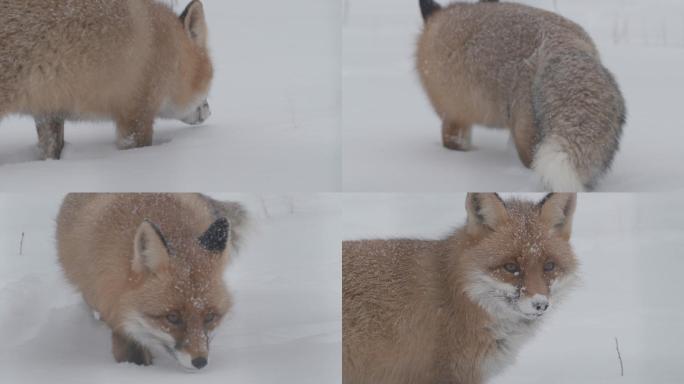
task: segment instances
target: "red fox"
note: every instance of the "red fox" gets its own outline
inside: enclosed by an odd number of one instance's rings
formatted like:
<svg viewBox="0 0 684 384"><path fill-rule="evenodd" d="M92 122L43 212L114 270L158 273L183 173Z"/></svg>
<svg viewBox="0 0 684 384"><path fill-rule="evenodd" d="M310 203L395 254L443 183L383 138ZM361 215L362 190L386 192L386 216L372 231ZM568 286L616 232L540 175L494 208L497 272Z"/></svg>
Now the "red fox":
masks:
<svg viewBox="0 0 684 384"><path fill-rule="evenodd" d="M589 35L578 25L554 13L515 3L503 3L493 0L471 3L459 0L444 8L433 0L420 0L420 7L426 24L419 40L416 58L417 69L424 88L435 110L442 121L442 140L445 148L463 151L471 150L471 131L474 124L509 128L520 159L525 166L536 171L547 189L553 192L580 192L592 188L610 168L618 149L626 119L625 101L613 75L602 63L598 50Z"/></svg>
<svg viewBox="0 0 684 384"><path fill-rule="evenodd" d="M566 294L577 278L577 261L569 242L576 199L575 194L553 194L536 203L514 199L504 201L496 194L469 194L466 202L467 218L466 225L444 239L433 241L411 239L348 241L343 243L343 384L429 384L440 383L481 384L511 364L522 344L531 337L548 311Z"/></svg>
<svg viewBox="0 0 684 384"><path fill-rule="evenodd" d="M240 204L219 202L198 194L70 194L64 200L57 221L57 243L59 259L67 278L82 294L85 301L112 330L112 350L116 361L152 365L153 353L168 353L186 369L196 370L208 365L209 344L214 331L231 307L232 300L223 280L224 269L239 244L247 215Z"/></svg>
<svg viewBox="0 0 684 384"><path fill-rule="evenodd" d="M59 159L64 145L64 120L112 119L116 122L118 148L125 149L152 145L153 124L156 117L178 119L190 124L198 124L209 118L210 110L206 100L213 74L213 69L207 46L207 31L202 2L193 0L179 17L170 7L153 0L3 0L0 15L0 118L11 113L30 115L35 119L42 156L47 159Z"/></svg>

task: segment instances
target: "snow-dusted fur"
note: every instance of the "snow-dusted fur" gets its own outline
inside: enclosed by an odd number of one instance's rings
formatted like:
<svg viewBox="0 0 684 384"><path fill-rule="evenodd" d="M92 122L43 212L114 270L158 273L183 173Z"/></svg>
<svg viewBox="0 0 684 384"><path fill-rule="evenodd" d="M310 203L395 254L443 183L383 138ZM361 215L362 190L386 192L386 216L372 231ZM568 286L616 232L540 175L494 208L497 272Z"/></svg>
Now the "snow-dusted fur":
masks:
<svg viewBox="0 0 684 384"><path fill-rule="evenodd" d="M474 124L510 128L522 164L538 171L549 189L559 192L574 192L592 188L601 176L609 170L618 149L626 114L625 102L613 76L601 63L600 56L592 40L580 26L556 14L527 6L510 3L487 2L473 3L457 2L447 7L435 9L433 1L420 1L424 13L428 13L424 30L419 39L416 62L421 81L437 113L443 121L442 132L444 146L451 149L470 150L470 132Z"/></svg>
<svg viewBox="0 0 684 384"><path fill-rule="evenodd" d="M546 314L571 288L576 277L577 262L569 242L576 199L575 194L551 194L538 203L515 200L502 201L496 194L469 194L466 203L468 218L466 225L444 240L431 241L411 239L348 241L343 243L343 384L429 384L440 383L481 384L513 363L520 348L532 336Z"/></svg>
<svg viewBox="0 0 684 384"><path fill-rule="evenodd" d="M70 194L65 198L57 220L57 242L59 259L68 280L78 288L86 302L112 330L112 350L116 361L148 365L152 363L154 352L168 353L185 368L195 370L207 365L211 335L231 307L232 300L223 280L223 272L242 237L242 228L247 220L245 210L239 203L216 201L206 196L195 194Z"/></svg>
<svg viewBox="0 0 684 384"><path fill-rule="evenodd" d="M179 18L169 6L153 0L5 0L0 4L0 118L13 113L34 116L43 157L58 159L64 146L64 120L97 119L111 119L116 123L119 148L124 149L151 145L153 137L153 124L156 117L175 118L190 124L200 123L211 115L206 100L213 74L213 70L207 47L207 29L202 2L193 0Z"/></svg>

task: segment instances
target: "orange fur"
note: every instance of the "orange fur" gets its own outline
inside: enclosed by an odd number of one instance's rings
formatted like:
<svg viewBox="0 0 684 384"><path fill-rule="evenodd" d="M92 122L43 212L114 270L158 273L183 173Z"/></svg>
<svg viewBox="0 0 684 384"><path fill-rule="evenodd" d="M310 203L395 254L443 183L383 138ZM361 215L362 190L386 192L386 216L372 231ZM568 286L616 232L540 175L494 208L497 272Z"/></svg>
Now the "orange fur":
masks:
<svg viewBox="0 0 684 384"><path fill-rule="evenodd" d="M468 219L466 225L447 238L435 241L411 239L349 241L343 243L343 383L348 384L421 384L444 383L479 384L496 374L512 362L520 345L534 333L542 313L549 307L531 308L533 301L548 297L551 305L563 296L555 287L557 282L571 282L576 270L576 260L568 241L575 201L575 195L552 195L539 204L514 200L503 202L495 194L470 194L467 201ZM489 292L500 286L511 291L510 303ZM512 262L520 269L514 274L504 269ZM552 260L557 267L548 273L542 268Z"/></svg>
<svg viewBox="0 0 684 384"><path fill-rule="evenodd" d="M59 260L69 281L79 289L88 305L100 314L100 318L113 330L113 351L117 361L131 361L140 364L151 364L150 348L164 347L185 366L191 369L179 357L207 359L210 333L230 309L232 301L223 281L223 272L239 239L239 229L244 220L244 211L239 204L217 202L201 195L171 194L71 194L65 199L58 218L57 237ZM202 245L201 237L224 218L229 219L230 225L225 250L219 251ZM182 324L176 325L168 319L172 313L181 319Z"/></svg>
<svg viewBox="0 0 684 384"><path fill-rule="evenodd" d="M63 121L71 119L113 119L117 125L118 145L122 149L152 145L154 118L159 117L176 118L193 123L208 117L208 108L201 114L213 75L213 70L207 47L207 32L202 3L194 0L188 8L192 23L185 23L167 6L152 0L111 0L106 2L83 0L67 2L59 0L11 0L4 3L0 16L0 117L12 113L26 114L34 117L37 121L50 120L55 122L52 127L38 124L40 144L45 158L59 158L63 149Z"/></svg>

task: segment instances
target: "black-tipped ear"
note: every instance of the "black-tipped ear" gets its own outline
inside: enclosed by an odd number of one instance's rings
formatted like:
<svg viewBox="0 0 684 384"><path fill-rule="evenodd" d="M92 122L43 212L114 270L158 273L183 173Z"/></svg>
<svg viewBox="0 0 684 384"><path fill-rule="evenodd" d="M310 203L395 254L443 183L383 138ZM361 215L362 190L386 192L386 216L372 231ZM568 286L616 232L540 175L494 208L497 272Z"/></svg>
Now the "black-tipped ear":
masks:
<svg viewBox="0 0 684 384"><path fill-rule="evenodd" d="M576 201L577 195L574 193L553 193L548 195L538 204L540 212L541 221L545 223L550 227L552 231L556 231L563 238L568 241L571 235L573 218L576 206Z"/></svg>
<svg viewBox="0 0 684 384"><path fill-rule="evenodd" d="M207 26L203 6L200 0L192 0L179 17L189 38L198 45L205 47L207 43Z"/></svg>
<svg viewBox="0 0 684 384"><path fill-rule="evenodd" d="M436 12L442 9L442 7L437 3L433 0L420 0L419 4L420 4L421 11L423 18L425 22Z"/></svg>
<svg viewBox="0 0 684 384"><path fill-rule="evenodd" d="M209 228L199 239L200 245L206 250L214 252L221 252L225 250L229 239L230 225L227 218L220 218L212 224Z"/></svg>
<svg viewBox="0 0 684 384"><path fill-rule="evenodd" d="M187 18L191 8L197 0L192 0L186 7L179 17L182 22L184 22Z"/></svg>
<svg viewBox="0 0 684 384"><path fill-rule="evenodd" d="M466 209L468 214L467 227L471 234L476 233L483 229L495 230L497 226L505 222L508 218L508 212L502 199L495 193L469 193L466 200Z"/></svg>

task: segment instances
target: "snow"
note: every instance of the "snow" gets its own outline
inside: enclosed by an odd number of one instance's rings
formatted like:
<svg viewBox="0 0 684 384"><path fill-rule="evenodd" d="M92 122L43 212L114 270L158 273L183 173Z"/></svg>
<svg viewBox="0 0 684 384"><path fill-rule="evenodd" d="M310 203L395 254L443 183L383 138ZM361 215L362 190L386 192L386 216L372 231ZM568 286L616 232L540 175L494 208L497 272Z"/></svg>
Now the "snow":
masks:
<svg viewBox="0 0 684 384"><path fill-rule="evenodd" d="M551 310L540 331L522 350L515 364L494 380L490 384L599 383L648 383L671 384L681 383L684 377L681 363L684 359L684 349L680 347L684 336L684 308L681 304L681 271L684 266L681 250L684 246L684 227L681 221L684 202L674 194L585 194L578 197L571 242L579 259L581 283L577 289L569 293L565 302ZM353 194L344 197L343 229L345 239L384 237L410 237L439 238L465 222L465 195ZM614 338L618 338L624 366L624 377L620 377L620 369ZM523 195L538 200L544 195Z"/></svg>
<svg viewBox="0 0 684 384"><path fill-rule="evenodd" d="M340 6L330 1L295 0L284 2L233 2L206 0L204 5L210 31L210 45L215 67L215 77L209 99L213 116L199 127L189 126L179 121L157 120L154 147L123 151L116 150L114 125L110 122L67 123L65 129L66 147L61 161L40 161L34 122L31 118L12 116L0 121L0 181L3 191L50 190L64 192L76 190L99 191L191 191L197 190L295 192L340 190L340 137L339 133L340 97ZM179 13L189 1L176 1Z"/></svg>
<svg viewBox="0 0 684 384"><path fill-rule="evenodd" d="M239 201L246 205L253 218L252 228L239 254L228 267L225 278L234 297L235 307L219 328L211 346L209 366L191 377L172 359L161 355L150 368L115 363L112 356L109 328L95 320L76 292L66 281L58 267L54 241L55 219L61 200L60 196L30 195L26 196L2 194L0 200L0 332L0 383L41 383L49 381L77 383L147 383L152 382L181 383L193 378L208 383L304 383L315 384L341 382L341 348L340 203L334 195L211 195L218 199ZM22 232L24 236L21 255Z"/></svg>
<svg viewBox="0 0 684 384"><path fill-rule="evenodd" d="M423 24L417 0L346 0L343 35L343 181L345 190L356 192L428 192L482 190L539 191L543 189L540 177L522 165L506 131L476 127L473 133L474 151L463 153L446 150L441 145L440 122L423 91L414 68L415 43ZM606 66L615 74L627 101L629 115L621 147L612 171L598 186L598 191L642 191L651 192L684 190L684 155L679 145L684 138L684 117L680 112L680 90L684 85L684 3L677 0L522 0L517 2L556 11L582 25L596 41Z"/></svg>

